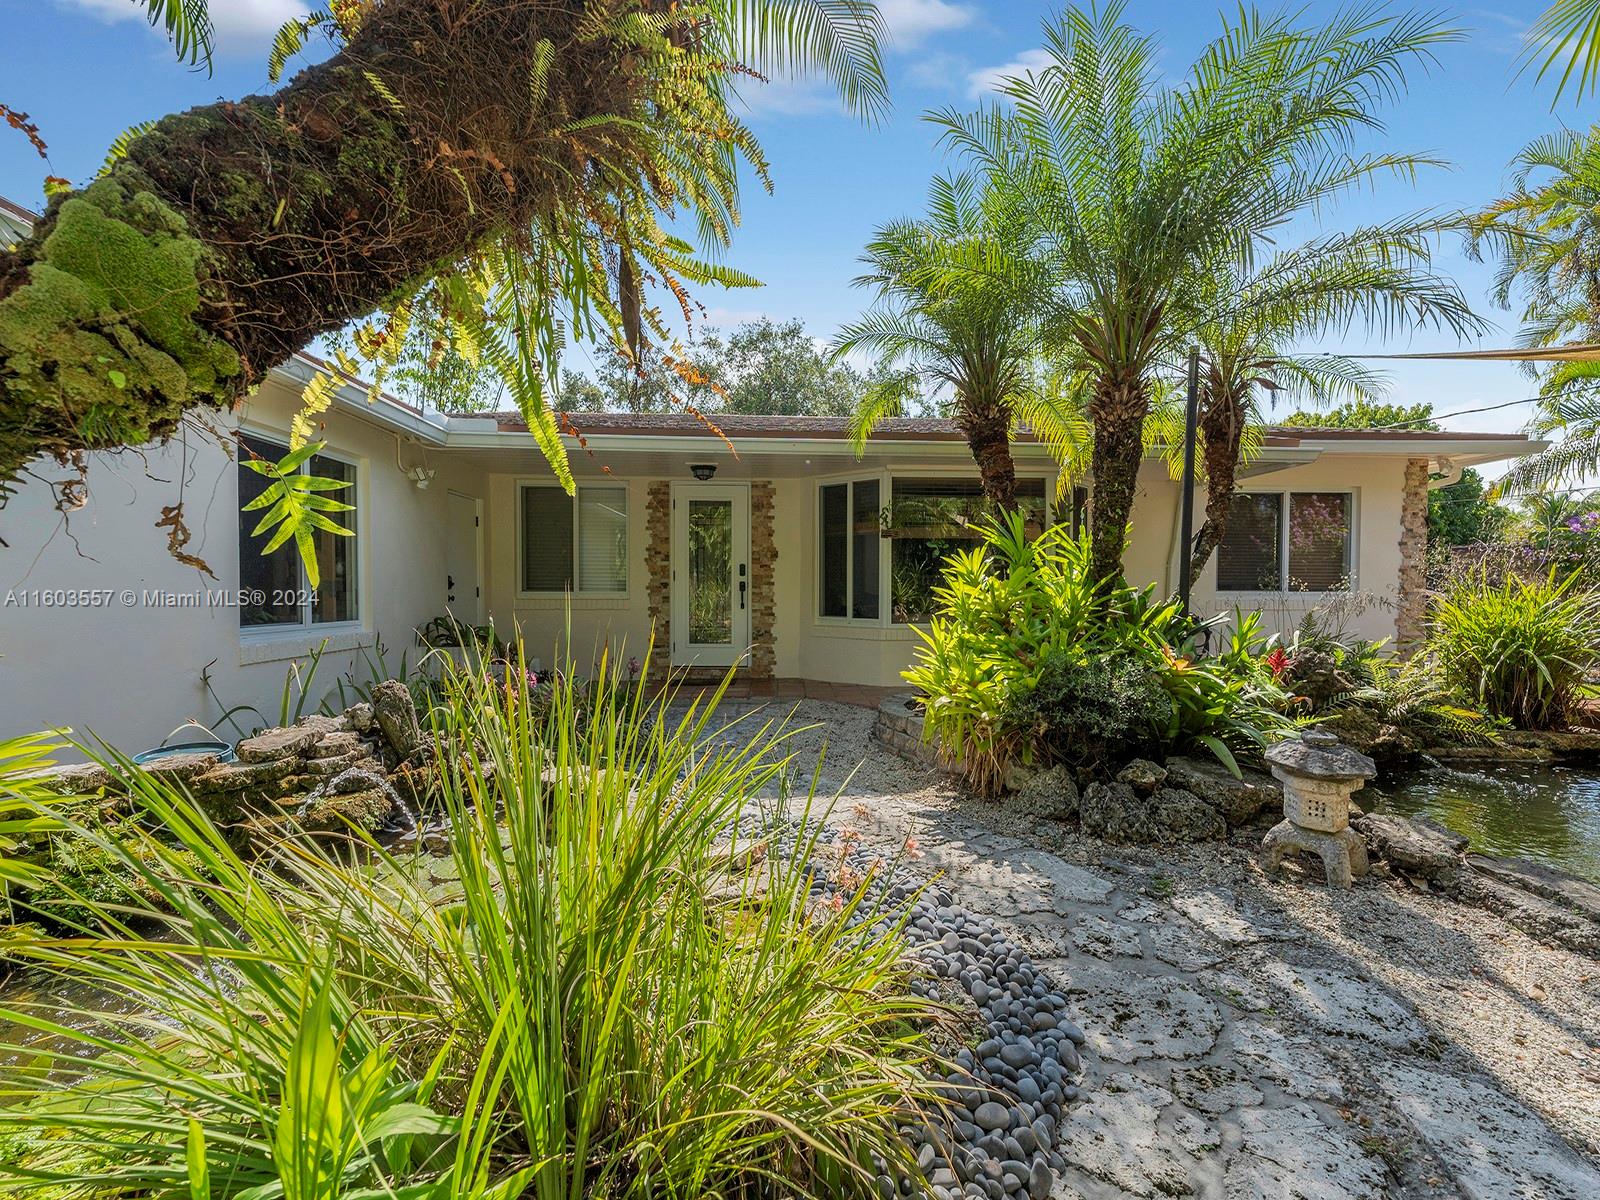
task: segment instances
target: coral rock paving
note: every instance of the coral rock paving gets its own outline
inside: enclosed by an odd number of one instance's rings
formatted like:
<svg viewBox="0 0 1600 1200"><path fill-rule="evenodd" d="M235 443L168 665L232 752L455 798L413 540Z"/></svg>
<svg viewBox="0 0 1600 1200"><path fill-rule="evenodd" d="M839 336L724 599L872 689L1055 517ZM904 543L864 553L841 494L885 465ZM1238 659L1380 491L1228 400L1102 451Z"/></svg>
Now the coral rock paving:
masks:
<svg viewBox="0 0 1600 1200"><path fill-rule="evenodd" d="M1330 892L1318 879L1271 882L1255 867L1250 842L1147 851L1106 846L1058 824L972 800L938 776L887 755L869 741L871 713L808 700L795 707L798 721L815 726L790 743L804 772L823 753L825 778L847 779L831 820L853 825L888 854L914 838L913 868L934 877L967 909L996 921L1067 996L1070 1016L1084 1029L1082 1099L1063 1116L1056 1144L1066 1160L1050 1194L1064 1200L1178 1196L1323 1200L1372 1197L1464 1197L1588 1200L1600 1192L1600 962L1538 943L1491 914L1390 881L1370 880L1348 893Z"/></svg>

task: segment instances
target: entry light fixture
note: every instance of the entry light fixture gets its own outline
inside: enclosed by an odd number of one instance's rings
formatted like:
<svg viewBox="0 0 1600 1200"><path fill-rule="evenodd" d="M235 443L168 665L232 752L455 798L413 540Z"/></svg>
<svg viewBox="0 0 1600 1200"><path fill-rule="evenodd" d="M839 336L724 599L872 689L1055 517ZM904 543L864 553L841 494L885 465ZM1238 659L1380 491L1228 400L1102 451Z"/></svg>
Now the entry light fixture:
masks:
<svg viewBox="0 0 1600 1200"><path fill-rule="evenodd" d="M690 464L690 470L694 478L699 481L710 481L714 476L717 469L716 464L701 463L699 464Z"/></svg>

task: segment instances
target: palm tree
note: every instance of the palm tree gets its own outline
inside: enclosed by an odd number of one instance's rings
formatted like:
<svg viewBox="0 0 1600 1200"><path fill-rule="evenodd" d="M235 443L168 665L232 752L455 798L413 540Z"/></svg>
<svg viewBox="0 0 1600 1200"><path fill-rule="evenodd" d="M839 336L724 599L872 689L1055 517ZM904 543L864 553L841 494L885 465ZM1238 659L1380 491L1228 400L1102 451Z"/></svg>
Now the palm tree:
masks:
<svg viewBox="0 0 1600 1200"><path fill-rule="evenodd" d="M1583 133L1564 129L1534 140L1516 156L1510 192L1474 217L1469 226L1469 251L1479 257L1492 250L1499 258L1494 290L1496 301L1507 306L1522 297L1523 343L1531 346L1600 341L1600 126ZM1558 486L1600 469L1600 364L1580 361L1556 363L1541 380L1541 405L1527 427L1533 436L1565 435L1547 451L1517 461L1495 487L1498 495Z"/></svg>
<svg viewBox="0 0 1600 1200"><path fill-rule="evenodd" d="M1299 33L1286 20L1245 13L1209 46L1177 88L1164 86L1157 45L1122 22L1124 2L1098 9L1073 8L1045 27L1046 65L1002 85L1006 106L991 102L972 114L947 111L934 115L947 143L973 163L1019 224L1050 285L1039 297L1039 313L1051 348L1088 373L1092 430L1091 565L1102 578L1120 573L1155 369L1178 351L1187 332L1175 318L1197 309L1192 296L1199 264L1225 264L1243 273L1267 232L1297 213L1309 188L1326 192L1415 164L1414 155L1352 155L1346 143L1357 132L1377 128L1373 98L1400 90L1407 63L1428 60L1433 46L1455 35L1430 16L1380 16L1352 11L1321 30Z"/></svg>
<svg viewBox="0 0 1600 1200"><path fill-rule="evenodd" d="M1259 393L1315 403L1373 398L1380 387L1379 375L1344 355L1294 353L1292 345L1311 336L1345 329L1359 319L1385 333L1399 326L1434 325L1448 328L1459 336L1486 328L1455 283L1431 270L1431 237L1442 227L1439 221L1422 219L1367 226L1318 238L1273 255L1251 272L1220 270L1199 281L1191 293L1197 300L1195 339L1202 350L1198 431L1207 490L1205 518L1192 549L1191 572L1196 577L1226 534L1238 472L1251 430L1260 423ZM1299 210L1323 203L1348 184L1307 178Z"/></svg>
<svg viewBox="0 0 1600 1200"><path fill-rule="evenodd" d="M881 225L861 258L869 269L854 282L876 291L876 303L861 319L843 326L833 345L838 356L860 348L876 354L888 373L864 394L852 419L852 436L858 455L875 425L900 412L905 394L917 385L949 389L949 409L976 460L986 497L1004 509L1014 509L1016 476L1009 440L1017 423L1026 420L1046 437L1055 427L1051 404L1038 379L1038 332L1027 307L1029 267L1014 236L969 175L933 181L927 217ZM979 263L992 265L990 272L973 269Z"/></svg>
<svg viewBox="0 0 1600 1200"><path fill-rule="evenodd" d="M1522 60L1524 69L1538 61L1537 80L1542 80L1554 67L1561 70L1554 99L1558 101L1577 71L1577 94L1592 93L1600 79L1600 0L1557 0L1528 30L1525 36L1526 46Z"/></svg>

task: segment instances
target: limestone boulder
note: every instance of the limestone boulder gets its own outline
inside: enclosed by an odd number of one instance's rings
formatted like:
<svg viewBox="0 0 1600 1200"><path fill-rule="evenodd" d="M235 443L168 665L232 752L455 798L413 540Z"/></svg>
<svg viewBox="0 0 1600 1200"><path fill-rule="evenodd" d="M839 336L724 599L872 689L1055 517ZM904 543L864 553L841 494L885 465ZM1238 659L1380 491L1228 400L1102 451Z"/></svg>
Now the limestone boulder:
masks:
<svg viewBox="0 0 1600 1200"><path fill-rule="evenodd" d="M372 705L375 721L384 739L397 756L402 760L412 757L424 743L414 700L408 688L401 681L389 680L375 685L372 694Z"/></svg>
<svg viewBox="0 0 1600 1200"><path fill-rule="evenodd" d="M1241 768L1241 776L1235 776L1218 761L1189 758L1173 758L1166 763L1167 785L1193 793L1217 811L1230 826L1244 825L1265 814L1281 812L1282 794L1279 784L1266 774L1247 768Z"/></svg>
<svg viewBox="0 0 1600 1200"><path fill-rule="evenodd" d="M286 727L269 729L239 742L236 748L238 758L245 763L267 762L296 758L307 754L327 730L307 725L296 725Z"/></svg>
<svg viewBox="0 0 1600 1200"><path fill-rule="evenodd" d="M1130 844L1170 845L1225 838L1228 828L1220 813L1194 793L1179 788L1160 787L1151 796L1141 796L1128 783L1120 781L1093 784L1082 794L1080 816L1083 832L1109 841Z"/></svg>
<svg viewBox="0 0 1600 1200"><path fill-rule="evenodd" d="M1459 870L1463 865L1468 839L1426 817L1410 819L1387 814L1368 814L1356 820L1354 826L1367 842L1375 856L1386 860L1394 867L1427 878L1434 878Z"/></svg>
<svg viewBox="0 0 1600 1200"><path fill-rule="evenodd" d="M1147 759L1135 758L1125 765L1117 775L1118 781L1129 785L1136 791L1145 795L1153 794L1167 779L1168 773L1165 768Z"/></svg>
<svg viewBox="0 0 1600 1200"><path fill-rule="evenodd" d="M1322 723L1320 727L1332 733L1345 745L1367 756L1380 765L1402 763L1416 758L1423 749L1414 737L1401 727L1381 720L1366 710L1354 707L1342 710Z"/></svg>
<svg viewBox="0 0 1600 1200"><path fill-rule="evenodd" d="M191 752L165 755L146 764L145 769L149 774L169 782L186 784L220 765L219 755L214 752Z"/></svg>
<svg viewBox="0 0 1600 1200"><path fill-rule="evenodd" d="M1080 799L1079 787L1064 765L1057 765L1046 770L1034 772L1020 780L1020 785L1007 803L1018 811L1055 820L1067 820L1078 814Z"/></svg>

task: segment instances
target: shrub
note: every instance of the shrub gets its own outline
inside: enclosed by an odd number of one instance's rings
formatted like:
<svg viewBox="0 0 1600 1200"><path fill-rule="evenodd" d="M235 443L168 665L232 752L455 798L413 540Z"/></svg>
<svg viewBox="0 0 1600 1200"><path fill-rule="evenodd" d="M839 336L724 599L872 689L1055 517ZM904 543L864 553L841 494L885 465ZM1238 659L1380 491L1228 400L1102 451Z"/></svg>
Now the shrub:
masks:
<svg viewBox="0 0 1600 1200"><path fill-rule="evenodd" d="M1523 729L1549 729L1566 724L1586 677L1600 662L1600 593L1582 589L1577 571L1560 579L1553 571L1540 579L1506 575L1494 581L1484 572L1459 577L1439 597L1432 614L1427 651L1442 680L1465 699Z"/></svg>
<svg viewBox="0 0 1600 1200"><path fill-rule="evenodd" d="M0 1045L9 1066L0 1089L0 1146L19 1153L0 1188L31 1196L57 1185L75 1194L240 1197L419 1197L760 1196L780 1185L804 1195L869 1195L874 1157L914 1172L896 1128L930 1103L923 1033L936 1010L907 992L900 933L903 910L876 909L865 882L833 907L812 904L804 831L797 852L730 875L728 844L747 798L777 780L785 765L777 734L764 730L737 747L706 744L710 704L679 718L644 690L596 689L584 736L542 715L477 674L450 675L437 713L450 855L393 856L364 837L331 851L288 827L261 862L247 864L185 795L127 763L139 805L177 841L100 842L138 882L116 901L92 899L96 926L112 936L36 940L11 953L105 997L88 1009L59 1012L16 1000L0 1005L0 1027L42 1034L29 1046ZM568 684L550 696L557 716L575 702ZM142 901L141 887L159 891L162 909Z"/></svg>
<svg viewBox="0 0 1600 1200"><path fill-rule="evenodd" d="M1139 660L1102 657L1081 660L1062 657L1050 660L1040 672L1036 685L1015 702L1011 713L1041 755L1080 768L1104 768L1114 753L1140 756L1153 750L1157 730L1167 723L1173 705L1159 675Z"/></svg>
<svg viewBox="0 0 1600 1200"><path fill-rule="evenodd" d="M1180 752L1203 746L1235 771L1234 750L1259 745L1269 733L1292 724L1274 709L1283 696L1257 662L1229 655L1198 662L1184 653L1198 628L1171 602L1156 602L1153 586L1141 590L1097 580L1090 571L1088 549L1060 525L1030 539L1023 514L1008 514L986 525L980 545L951 555L935 597L937 609L905 678L923 694L924 732L982 794L997 792L1011 761L1092 761L1102 754L1111 736L1104 730L1125 718L1133 731L1137 712L1150 718L1138 744ZM1122 715L1093 716L1085 726L1073 722L1101 703ZM1141 674L1158 684L1164 698L1157 703Z"/></svg>

